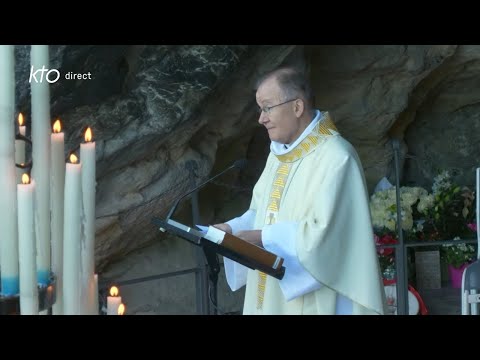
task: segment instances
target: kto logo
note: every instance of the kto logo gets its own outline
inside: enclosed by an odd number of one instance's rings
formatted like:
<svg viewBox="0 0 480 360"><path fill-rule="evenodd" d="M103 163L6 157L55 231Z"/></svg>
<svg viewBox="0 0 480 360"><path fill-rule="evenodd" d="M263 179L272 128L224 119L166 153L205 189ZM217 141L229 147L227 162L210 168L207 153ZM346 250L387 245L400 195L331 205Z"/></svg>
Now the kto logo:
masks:
<svg viewBox="0 0 480 360"><path fill-rule="evenodd" d="M32 65L29 79L29 83L31 83L33 78L35 83L41 83L45 80L49 83L55 83L60 77L60 73L58 70L45 68L45 66L41 66L43 67L34 71L34 66Z"/></svg>

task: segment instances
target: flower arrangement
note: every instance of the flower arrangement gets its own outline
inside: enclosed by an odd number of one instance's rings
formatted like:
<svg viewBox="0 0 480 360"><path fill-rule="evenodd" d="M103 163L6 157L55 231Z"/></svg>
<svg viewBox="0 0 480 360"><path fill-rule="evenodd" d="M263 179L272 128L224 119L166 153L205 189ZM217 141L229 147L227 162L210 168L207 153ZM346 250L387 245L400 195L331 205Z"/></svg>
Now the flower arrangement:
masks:
<svg viewBox="0 0 480 360"><path fill-rule="evenodd" d="M401 218L402 229L405 241L428 241L472 238L476 230L474 204L475 193L467 187L462 187L454 183L451 172L443 171L434 178L431 193L421 187L409 187L405 186L400 188ZM370 208L375 237L375 245L389 245L397 242L397 216L396 189L388 183L388 187L374 193L370 199ZM475 246L460 244L458 245L446 245L441 247L441 252L446 262L455 266L472 260L475 256ZM394 256L394 248L379 248L378 253L379 260L384 277L384 282L395 271Z"/></svg>
<svg viewBox="0 0 480 360"><path fill-rule="evenodd" d="M378 230L385 229L392 232L396 232L397 213L396 194L396 190L393 186L392 188L376 192L371 196L370 203L370 208L373 226ZM433 196L428 194L426 189L419 187L400 187L401 216L402 230L407 231L414 230L414 214L421 213L425 213L433 206L434 202Z"/></svg>
<svg viewBox="0 0 480 360"><path fill-rule="evenodd" d="M465 186L461 187L453 182L451 173L448 171L443 171L434 178L432 189L432 194L434 197L434 204L427 212L426 222L429 226L427 230L429 231L433 240L439 239L444 240L452 239L458 236L462 238L471 237L472 232L469 224L474 224L475 215L473 206L474 202L474 192Z"/></svg>
<svg viewBox="0 0 480 360"><path fill-rule="evenodd" d="M451 265L456 268L460 268L464 264L471 262L475 259L477 255L475 247L468 244L462 243L457 245L455 244L446 244L442 245L442 254L447 263ZM455 237L454 240L460 240L460 237Z"/></svg>

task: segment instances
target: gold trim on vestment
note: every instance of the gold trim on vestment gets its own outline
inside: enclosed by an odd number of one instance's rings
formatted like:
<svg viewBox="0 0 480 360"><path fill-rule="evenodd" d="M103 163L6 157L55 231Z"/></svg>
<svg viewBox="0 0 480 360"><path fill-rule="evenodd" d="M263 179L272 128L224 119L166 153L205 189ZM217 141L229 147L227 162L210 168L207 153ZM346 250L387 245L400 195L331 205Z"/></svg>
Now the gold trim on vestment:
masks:
<svg viewBox="0 0 480 360"><path fill-rule="evenodd" d="M320 120L309 135L304 138L301 142L287 153L282 155L276 155L280 162L275 175L265 217L265 225L271 225L275 223L280 207L280 201L292 167L292 163L305 156L316 148L326 136L332 135L338 132L328 112L325 112L322 119ZM267 277L265 273L259 271L257 291L257 309L261 309L263 305Z"/></svg>
<svg viewBox="0 0 480 360"><path fill-rule="evenodd" d="M275 155L282 163L288 163L295 162L309 153L314 150L316 146L320 143L322 139L329 135L333 135L338 132L338 131L330 116L328 112L325 112L322 119L317 124L309 135L304 138L301 142L287 153L282 155Z"/></svg>

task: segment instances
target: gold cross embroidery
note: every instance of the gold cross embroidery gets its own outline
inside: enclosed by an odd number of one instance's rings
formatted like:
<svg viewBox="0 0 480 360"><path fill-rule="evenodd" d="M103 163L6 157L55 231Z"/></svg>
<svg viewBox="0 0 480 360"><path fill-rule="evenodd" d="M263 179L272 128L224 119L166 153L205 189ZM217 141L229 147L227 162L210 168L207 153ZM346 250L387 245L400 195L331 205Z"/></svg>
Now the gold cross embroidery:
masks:
<svg viewBox="0 0 480 360"><path fill-rule="evenodd" d="M267 223L267 225L271 225L274 224L275 220L274 218L274 214L273 213L269 213Z"/></svg>

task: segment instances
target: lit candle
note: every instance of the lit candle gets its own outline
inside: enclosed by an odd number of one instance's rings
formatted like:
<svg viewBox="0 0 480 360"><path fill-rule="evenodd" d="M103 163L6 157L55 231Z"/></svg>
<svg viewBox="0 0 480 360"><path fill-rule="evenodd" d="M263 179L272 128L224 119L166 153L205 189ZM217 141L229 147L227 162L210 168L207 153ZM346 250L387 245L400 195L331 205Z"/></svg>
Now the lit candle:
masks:
<svg viewBox="0 0 480 360"><path fill-rule="evenodd" d="M15 140L15 160L16 164L24 164L25 162L25 141L23 140ZM26 134L26 127L24 124L24 118L22 113L19 113L18 118L19 130L19 134L25 136ZM16 167L17 179L17 184L21 183L22 181L23 169L17 168Z"/></svg>
<svg viewBox="0 0 480 360"><path fill-rule="evenodd" d="M118 311L119 307L122 302L122 299L120 295L119 297L119 291L117 287L113 285L110 289L110 296L107 296L107 315L118 315Z"/></svg>
<svg viewBox="0 0 480 360"><path fill-rule="evenodd" d="M49 84L44 77L42 81L33 79L30 84L31 88L31 124L32 146L32 159L33 163L32 172L32 176L35 180L36 184L35 199L35 224L37 247L37 270L38 282L43 285L49 284L51 262L50 229L50 127L50 93ZM44 68L49 68L49 49L48 45L31 45L31 65L35 70Z"/></svg>
<svg viewBox="0 0 480 360"><path fill-rule="evenodd" d="M0 158L0 240L1 288L0 290L3 295L16 295L19 291L18 241L17 218L17 196L14 145L15 136L14 115L15 88L14 65L14 45L0 45Z"/></svg>
<svg viewBox="0 0 480 360"><path fill-rule="evenodd" d="M84 216L83 219L83 231L81 245L81 267L82 271L81 276L82 287L83 311L84 314L93 314L96 300L94 297L93 287L95 260L95 206L96 184L96 152L95 142L92 141L92 132L89 126L84 134L85 143L80 143L80 157L82 165L82 204Z"/></svg>
<svg viewBox="0 0 480 360"><path fill-rule="evenodd" d="M38 293L36 269L36 248L34 225L33 206L35 187L35 183L30 181L28 174L23 174L22 179L22 183L17 185L18 213L18 232L19 254L20 290L20 313L23 315L38 315L39 306L38 299Z"/></svg>
<svg viewBox="0 0 480 360"><path fill-rule="evenodd" d="M51 190L51 222L52 270L56 277L57 290L56 297L56 301L52 309L53 315L63 315L63 309L63 236L64 198L65 169L64 138L64 133L62 132L60 120L56 120L53 126L53 132L51 135Z"/></svg>
<svg viewBox="0 0 480 360"><path fill-rule="evenodd" d="M26 136L26 128L24 118L22 113L19 113L18 117L19 131L20 135Z"/></svg>
<svg viewBox="0 0 480 360"><path fill-rule="evenodd" d="M118 308L117 314L120 315L124 315L125 313L126 308L124 304L122 303L121 303Z"/></svg>
<svg viewBox="0 0 480 360"><path fill-rule="evenodd" d="M74 153L70 155L70 163L66 164L64 195L64 237L63 252L64 256L63 263L63 310L65 315L74 315L81 314L81 306L80 293L81 285L80 280L81 218L81 164L77 162L78 160Z"/></svg>

